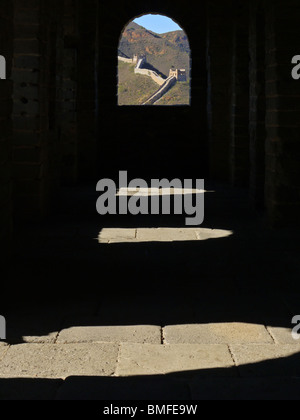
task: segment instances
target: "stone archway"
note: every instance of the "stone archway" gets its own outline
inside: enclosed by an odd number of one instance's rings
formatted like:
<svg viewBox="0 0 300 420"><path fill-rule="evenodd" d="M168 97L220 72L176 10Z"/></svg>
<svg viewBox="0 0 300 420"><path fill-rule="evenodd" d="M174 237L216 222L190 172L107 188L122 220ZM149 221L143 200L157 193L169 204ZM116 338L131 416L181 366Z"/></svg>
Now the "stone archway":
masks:
<svg viewBox="0 0 300 420"><path fill-rule="evenodd" d="M153 12L149 5L142 8L142 4L134 1L128 10L120 9L118 17L107 13L105 9L102 10L102 20L103 24L99 30L101 65L99 69L99 80L105 79L107 83L101 84L99 94L99 107L102 123L99 130L99 164L100 178L105 177L113 178L117 176L120 170L127 170L133 178L151 179L155 177L172 179L177 178L202 178L206 176L208 159L207 152L207 123L206 104L207 100L206 59L206 14L204 5L201 13L195 20L195 26L189 21L190 15L186 17L187 11L178 10L171 4L155 8L155 13L170 16L176 21L180 22L188 37L192 52L194 47L197 51L191 74L191 101L190 106L173 107L136 107L127 106L119 107L117 99L118 75L118 50L121 33L128 22L132 21L133 17Z"/></svg>
<svg viewBox="0 0 300 420"><path fill-rule="evenodd" d="M133 19L123 27L118 46L118 105L146 105L169 106L182 106L191 104L191 50L188 37L182 26L169 17L156 14L147 14Z"/></svg>

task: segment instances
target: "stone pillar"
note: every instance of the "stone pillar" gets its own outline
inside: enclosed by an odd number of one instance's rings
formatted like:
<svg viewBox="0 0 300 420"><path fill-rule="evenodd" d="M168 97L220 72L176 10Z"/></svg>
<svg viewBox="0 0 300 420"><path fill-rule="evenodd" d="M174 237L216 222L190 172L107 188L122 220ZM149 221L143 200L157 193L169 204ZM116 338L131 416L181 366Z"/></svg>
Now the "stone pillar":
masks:
<svg viewBox="0 0 300 420"><path fill-rule="evenodd" d="M233 3L234 9L233 42L233 53L232 57L233 61L232 70L232 99L231 122L231 145L230 149L231 175L231 183L236 186L247 187L249 184L249 43L248 35L249 33L249 6L247 1L244 2L236 1Z"/></svg>
<svg viewBox="0 0 300 420"><path fill-rule="evenodd" d="M250 162L250 197L256 208L263 208L264 204L265 182L265 154L266 132L265 122L266 116L265 78L265 49L266 45L265 38L265 11L262 2L259 0L250 2L250 29L249 33L250 69Z"/></svg>
<svg viewBox="0 0 300 420"><path fill-rule="evenodd" d="M12 125L11 121L12 103L12 87L11 74L13 54L13 0L3 0L1 4L0 13L0 54L5 58L6 64L6 79L0 79L0 124L1 128L0 133L0 242L1 264L9 256L11 249L13 229L12 204L12 175L11 171L12 149Z"/></svg>
<svg viewBox="0 0 300 420"><path fill-rule="evenodd" d="M208 91L208 119L209 141L209 159L210 177L217 180L230 181L230 156L229 152L230 148L231 106L232 57L232 1L225 2L220 0L213 0L208 3L208 28L207 51Z"/></svg>
<svg viewBox="0 0 300 420"><path fill-rule="evenodd" d="M57 118L59 114L57 96L60 74L57 70L60 64L59 55L59 41L61 37L59 31L61 2L54 0L50 3L46 0L14 0L15 11L14 16L14 54L13 77L14 82L13 105L13 121L14 145L13 156L15 186L14 191L15 213L19 219L33 219L42 217L45 213L49 206L53 192L58 183L59 175L58 167L59 163L58 139L57 134L59 123Z"/></svg>
<svg viewBox="0 0 300 420"><path fill-rule="evenodd" d="M274 225L285 226L299 226L300 202L300 144L299 140L300 120L300 82L293 79L291 74L293 66L291 63L293 56L299 54L300 24L300 3L296 0L288 0L284 2L277 0L267 0L267 28L266 39L267 43L266 56L266 99L267 103L266 126L267 132L266 155L266 195L265 202L270 222Z"/></svg>
<svg viewBox="0 0 300 420"><path fill-rule="evenodd" d="M78 146L78 59L78 46L79 42L78 23L78 11L77 0L64 0L64 17L63 15L64 28L63 71L62 94L62 118L61 141L62 154L61 177L62 183L66 185L75 184L78 179L78 161L79 157Z"/></svg>
<svg viewBox="0 0 300 420"><path fill-rule="evenodd" d="M81 180L87 180L94 179L96 173L97 153L97 125L98 111L97 107L98 83L98 56L99 52L98 35L98 1L94 0L87 0L84 2L79 1L79 43L78 66L78 99L79 153L79 176ZM100 83L106 83L104 78Z"/></svg>

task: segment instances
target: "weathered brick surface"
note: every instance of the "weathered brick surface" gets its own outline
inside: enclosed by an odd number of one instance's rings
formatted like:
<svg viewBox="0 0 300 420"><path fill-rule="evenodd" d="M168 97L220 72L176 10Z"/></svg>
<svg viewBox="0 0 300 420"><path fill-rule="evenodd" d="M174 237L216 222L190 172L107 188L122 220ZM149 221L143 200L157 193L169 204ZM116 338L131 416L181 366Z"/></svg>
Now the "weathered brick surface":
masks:
<svg viewBox="0 0 300 420"><path fill-rule="evenodd" d="M14 52L13 75L14 84L13 99L13 123L14 135L13 148L14 178L16 186L14 190L15 212L18 219L34 218L43 216L48 211L49 203L58 184L60 155L58 130L59 126L59 89L61 78L59 70L61 49L61 6L59 2L34 1L26 2L19 0L15 0L14 27ZM26 181L26 189L19 188Z"/></svg>
<svg viewBox="0 0 300 420"><path fill-rule="evenodd" d="M258 208L263 208L264 204L265 162L265 144L266 134L265 119L266 115L265 80L265 46L266 44L265 11L260 1L250 2L249 50L250 56L250 114L249 130L250 142L250 194L253 202Z"/></svg>
<svg viewBox="0 0 300 420"><path fill-rule="evenodd" d="M299 224L300 192L300 170L299 159L300 153L299 134L300 122L299 118L300 100L300 84L291 77L292 68L291 61L293 56L300 53L298 43L300 32L299 22L300 16L300 7L299 2L290 0L284 4L279 0L275 2L267 2L266 65L266 126L267 130L266 151L266 183L265 200L269 218L273 225L292 225Z"/></svg>
<svg viewBox="0 0 300 420"><path fill-rule="evenodd" d="M66 0L64 3L64 14L63 18L64 26L64 37L63 62L62 73L63 71L62 92L62 117L61 136L62 158L61 172L62 182L66 184L75 183L78 178L78 111L77 107L78 93L78 9L76 6L76 1Z"/></svg>
<svg viewBox="0 0 300 420"><path fill-rule="evenodd" d="M232 14L233 10L233 6L231 1L226 4L219 0L214 0L209 3L208 8L208 29L207 52L207 62L209 82L208 89L209 94L208 101L208 112L209 134L210 175L216 179L230 180L230 170L231 112L231 93L232 71L232 57L233 19Z"/></svg>
<svg viewBox="0 0 300 420"><path fill-rule="evenodd" d="M300 83L291 78L291 58L298 53L300 6L297 0L275 0L243 2L239 0L210 0L192 13L179 2L172 1L144 3L134 0L128 5L119 7L119 2L108 5L97 1L57 0L2 0L0 14L0 54L6 57L8 79L0 82L0 238L4 248L9 249L8 242L12 235L12 209L17 220L39 218L48 212L55 201L61 182L75 183L84 179L93 179L98 168L108 176L110 170L133 169L142 177L147 164L153 170L175 168L176 177L182 164L182 138L189 149L188 163L182 170L194 168L197 176L209 173L211 177L223 181L233 181L235 185L250 186L250 194L254 202L261 207L265 204L269 220L274 224L297 224L300 205L300 156L299 137ZM177 20L189 36L192 52L192 107L188 110L163 109L166 127L153 126L155 111L149 110L138 117L127 110L122 114L117 110L117 53L119 38L125 24L141 13L152 13L154 9ZM133 156L128 151L128 143L120 141L121 135L131 130L134 124L134 132L144 131L144 140L141 147L139 135L132 135L130 146ZM138 159L145 151L148 162ZM150 163L155 160L155 169Z"/></svg>
<svg viewBox="0 0 300 420"><path fill-rule="evenodd" d="M78 77L80 81L78 88L78 160L78 176L82 179L93 179L95 174L97 150L97 116L96 112L97 88L96 80L95 76L97 68L98 52L97 46L98 16L98 2L94 0L89 0L83 3L79 1L79 41L78 64Z"/></svg>
<svg viewBox="0 0 300 420"><path fill-rule="evenodd" d="M0 248L2 260L9 256L11 248L13 228L12 207L12 178L11 169L12 147L12 129L11 118L12 100L11 102L12 86L11 76L12 60L13 31L12 27L13 11L13 4L12 0L5 0L1 3L0 14L0 55L4 56L6 61L6 80L0 80Z"/></svg>
<svg viewBox="0 0 300 420"><path fill-rule="evenodd" d="M233 28L233 47L232 80L232 97L231 120L231 140L230 151L231 173L231 180L233 185L247 187L249 184L249 41L248 37L249 29L249 7L247 2L241 3L236 1L233 3L235 12L235 20Z"/></svg>

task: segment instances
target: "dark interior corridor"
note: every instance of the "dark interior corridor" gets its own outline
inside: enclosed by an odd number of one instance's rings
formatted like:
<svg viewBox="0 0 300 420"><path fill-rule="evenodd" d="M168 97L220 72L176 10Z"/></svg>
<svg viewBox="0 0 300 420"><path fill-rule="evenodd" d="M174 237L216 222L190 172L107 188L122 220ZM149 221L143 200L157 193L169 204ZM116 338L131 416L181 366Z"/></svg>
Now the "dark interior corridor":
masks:
<svg viewBox="0 0 300 420"><path fill-rule="evenodd" d="M300 5L296 0L276 1L203 0L194 8L193 1L133 1L126 3L116 0L108 3L96 0L33 1L5 0L0 11L0 54L6 58L7 79L0 80L0 184L1 314L7 319L7 339L0 343L0 400L11 399L162 399L300 399L300 343L291 337L292 318L300 313L299 211L300 207L300 147L299 138L300 82L293 80L291 60L298 52ZM192 51L191 106L159 107L117 107L117 52L122 27L135 16L152 12L170 16L180 23L188 35ZM205 179L205 218L202 226L185 226L185 215L143 216L99 215L96 210L98 180L108 178L117 181L120 171L128 171L130 179ZM44 358L45 367L35 358L39 351ZM62 366L64 357L70 357L69 366ZM84 356L76 356L84 348Z"/></svg>

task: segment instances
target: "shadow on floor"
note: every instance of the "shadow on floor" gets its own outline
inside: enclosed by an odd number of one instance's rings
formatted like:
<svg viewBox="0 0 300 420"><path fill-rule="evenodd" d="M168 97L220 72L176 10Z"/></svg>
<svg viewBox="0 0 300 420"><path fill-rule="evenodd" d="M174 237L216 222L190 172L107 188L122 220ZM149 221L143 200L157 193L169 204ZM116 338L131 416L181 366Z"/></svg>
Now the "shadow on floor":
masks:
<svg viewBox="0 0 300 420"><path fill-rule="evenodd" d="M110 217L100 218L95 209L97 196L94 191L85 188L67 190L58 205L56 215L43 223L31 223L18 229L15 240L16 248L11 264L4 274L5 282L1 311L15 327L11 343L22 343L24 336L45 335L65 327L79 325L105 325L159 325L230 322L260 323L275 326L290 327L291 317L299 313L299 231L288 229L273 230L268 228L261 217L252 210L244 191L211 184L207 189L215 192L208 193L205 198L206 216L203 228L230 230L233 234L229 237L203 241L99 244L97 238L103 227L133 228L150 227L182 227L184 222L182 217ZM176 380L170 388L165 383L173 376L126 378L70 378L65 382L37 379L0 379L0 399L11 389L21 398L43 399L44 388L48 397L83 399L143 399L177 399L177 387L184 399L245 399L250 398L293 399L299 396L299 355L284 359L265 362L253 366L254 371L260 366L269 371L277 372L276 379L222 378L224 372L207 372L212 377L203 379L204 372L194 373L199 378L191 384L183 381L188 394L182 393L182 379ZM282 379L287 369L291 375ZM178 373L180 379L185 373Z"/></svg>

